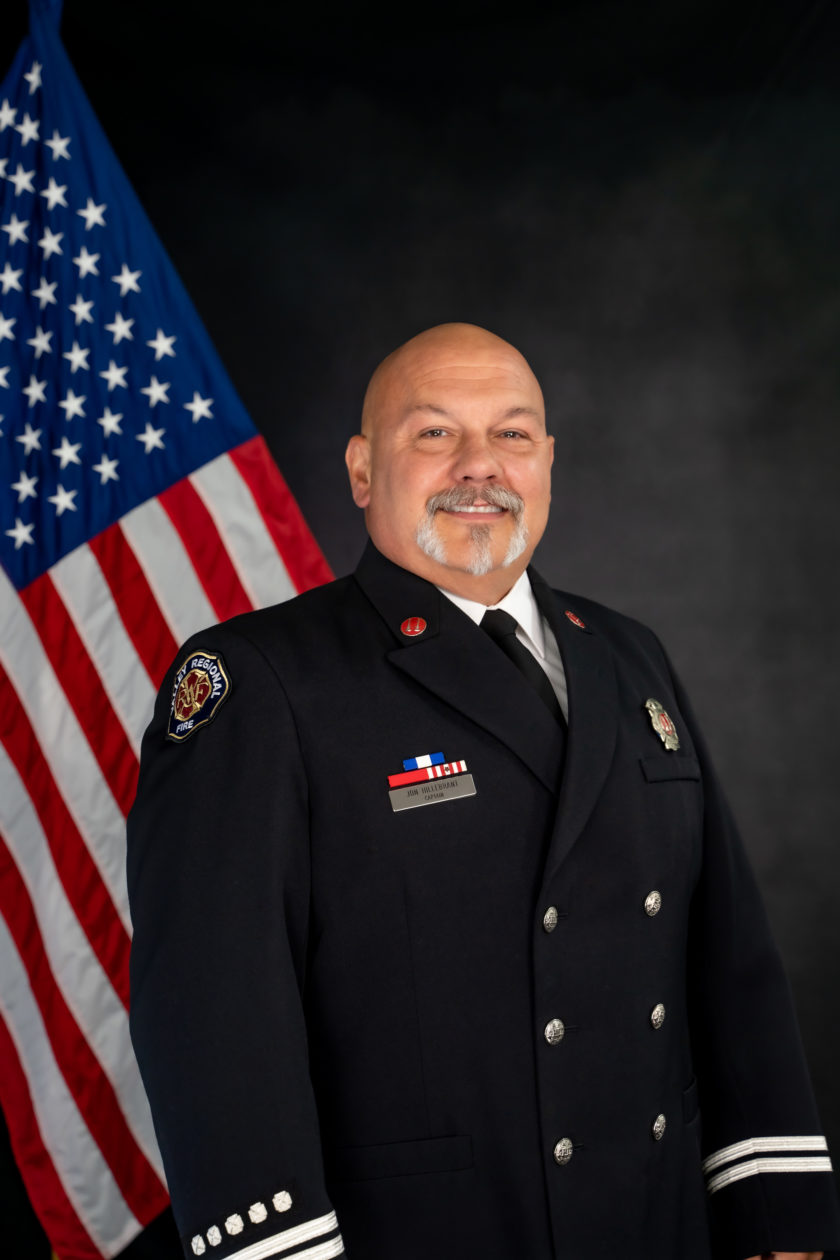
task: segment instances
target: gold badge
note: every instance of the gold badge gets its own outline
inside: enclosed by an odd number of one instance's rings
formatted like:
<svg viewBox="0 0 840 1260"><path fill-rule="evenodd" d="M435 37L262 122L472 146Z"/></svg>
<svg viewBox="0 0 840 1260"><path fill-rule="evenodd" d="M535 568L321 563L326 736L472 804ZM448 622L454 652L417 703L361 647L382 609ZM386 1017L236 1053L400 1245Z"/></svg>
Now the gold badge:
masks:
<svg viewBox="0 0 840 1260"><path fill-rule="evenodd" d="M680 743L674 723L660 702L655 699L648 699L644 704L650 718L653 728L659 736L668 751L675 751L679 749Z"/></svg>

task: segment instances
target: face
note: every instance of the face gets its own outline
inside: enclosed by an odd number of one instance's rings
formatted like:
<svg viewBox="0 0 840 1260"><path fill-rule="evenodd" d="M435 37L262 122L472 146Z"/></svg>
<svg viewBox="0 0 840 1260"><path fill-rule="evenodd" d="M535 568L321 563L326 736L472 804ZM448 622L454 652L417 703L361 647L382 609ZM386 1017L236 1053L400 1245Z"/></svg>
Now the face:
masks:
<svg viewBox="0 0 840 1260"><path fill-rule="evenodd" d="M546 525L549 505L553 439L546 435L540 387L522 356L505 342L477 329L464 333L463 326L453 326L457 331L424 333L388 359L369 389L363 434L352 438L346 454L355 502L366 510L367 530L378 549L397 564L453 592L488 603L499 601L525 568Z"/></svg>

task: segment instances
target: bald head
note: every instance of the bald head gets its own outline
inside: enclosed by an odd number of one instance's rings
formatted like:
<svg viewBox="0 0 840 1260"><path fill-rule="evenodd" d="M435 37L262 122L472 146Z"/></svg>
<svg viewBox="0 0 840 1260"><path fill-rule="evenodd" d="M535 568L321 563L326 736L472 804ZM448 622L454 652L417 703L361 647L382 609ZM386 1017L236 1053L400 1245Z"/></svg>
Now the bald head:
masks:
<svg viewBox="0 0 840 1260"><path fill-rule="evenodd" d="M538 382L522 354L497 335L471 324L450 323L423 331L390 354L376 369L365 396L361 432L349 440L346 458L355 503L365 510L368 531L378 549L397 564L453 592L491 604L499 601L524 569L544 529L548 511L553 440L546 435L543 396Z"/></svg>
<svg viewBox="0 0 840 1260"><path fill-rule="evenodd" d="M416 335L389 354L374 371L365 394L362 412L362 433L369 436L380 418L385 420L406 405L414 385L421 380L432 381L438 374L453 373L465 380L506 372L527 387L533 396L532 401L544 420L544 401L539 384L524 356L512 345L492 332L473 324L453 322L437 325Z"/></svg>

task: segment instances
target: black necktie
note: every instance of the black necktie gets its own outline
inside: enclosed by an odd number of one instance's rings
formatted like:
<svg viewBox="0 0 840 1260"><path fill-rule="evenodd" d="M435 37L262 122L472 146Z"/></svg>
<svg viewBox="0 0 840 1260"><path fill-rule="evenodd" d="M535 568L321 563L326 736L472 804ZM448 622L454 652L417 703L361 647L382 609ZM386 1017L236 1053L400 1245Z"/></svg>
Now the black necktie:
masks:
<svg viewBox="0 0 840 1260"><path fill-rule="evenodd" d="M544 702L558 722L563 723L562 712L555 693L545 672L530 651L519 640L516 636L517 623L514 617L501 609L487 610L480 623L481 627L498 645L516 666Z"/></svg>

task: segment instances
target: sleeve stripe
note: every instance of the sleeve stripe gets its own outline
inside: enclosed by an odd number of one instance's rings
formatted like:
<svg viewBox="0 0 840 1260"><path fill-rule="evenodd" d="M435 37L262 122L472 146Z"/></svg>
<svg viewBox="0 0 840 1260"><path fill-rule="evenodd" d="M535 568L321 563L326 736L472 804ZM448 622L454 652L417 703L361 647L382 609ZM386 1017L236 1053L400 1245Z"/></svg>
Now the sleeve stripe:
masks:
<svg viewBox="0 0 840 1260"><path fill-rule="evenodd" d="M258 1260L284 1252L300 1244L319 1237L339 1228L335 1211L263 1239L244 1248L228 1254L226 1260ZM325 1260L342 1254L343 1244L340 1234L335 1238L296 1254L293 1260Z"/></svg>
<svg viewBox="0 0 840 1260"><path fill-rule="evenodd" d="M745 1161L712 1177L707 1184L708 1193L711 1194L731 1183L745 1178L763 1173L820 1172L832 1172L832 1161L827 1157L767 1158Z"/></svg>
<svg viewBox="0 0 840 1260"><path fill-rule="evenodd" d="M827 1151L826 1139L820 1135L812 1136L786 1136L751 1138L721 1149L706 1158L703 1162L703 1173L708 1174L722 1165L744 1157L768 1153L780 1154L795 1151Z"/></svg>

